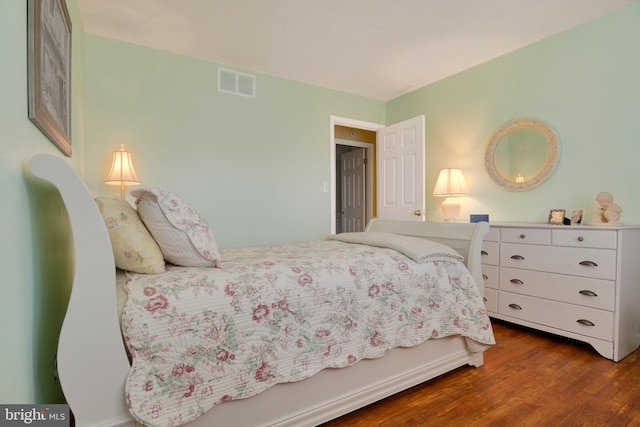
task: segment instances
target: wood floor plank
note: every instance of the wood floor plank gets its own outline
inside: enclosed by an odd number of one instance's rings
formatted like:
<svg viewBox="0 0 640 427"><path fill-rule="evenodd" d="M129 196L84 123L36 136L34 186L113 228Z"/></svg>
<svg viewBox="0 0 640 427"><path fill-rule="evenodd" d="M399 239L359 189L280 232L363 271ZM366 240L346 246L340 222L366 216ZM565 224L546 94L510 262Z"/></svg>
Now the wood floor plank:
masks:
<svg viewBox="0 0 640 427"><path fill-rule="evenodd" d="M478 368L463 367L330 422L323 427L472 426L636 426L640 425L640 349L617 363L603 358L588 345L552 335L531 330L499 321L493 321L497 344L486 352L484 365Z"/></svg>

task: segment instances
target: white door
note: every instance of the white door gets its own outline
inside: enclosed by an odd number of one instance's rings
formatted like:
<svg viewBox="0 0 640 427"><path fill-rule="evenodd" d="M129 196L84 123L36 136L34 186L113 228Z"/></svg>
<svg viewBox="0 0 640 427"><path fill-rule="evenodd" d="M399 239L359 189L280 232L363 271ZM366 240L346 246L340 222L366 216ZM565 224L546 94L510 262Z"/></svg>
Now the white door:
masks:
<svg viewBox="0 0 640 427"><path fill-rule="evenodd" d="M424 194L425 177L424 162L425 132L425 117L423 115L399 123L388 126L378 131L377 142L377 180L378 198L377 217L381 219L413 220L418 221L424 220L425 199Z"/></svg>
<svg viewBox="0 0 640 427"><path fill-rule="evenodd" d="M342 173L342 232L357 232L364 231L365 223L365 154L366 150L363 147L341 155Z"/></svg>

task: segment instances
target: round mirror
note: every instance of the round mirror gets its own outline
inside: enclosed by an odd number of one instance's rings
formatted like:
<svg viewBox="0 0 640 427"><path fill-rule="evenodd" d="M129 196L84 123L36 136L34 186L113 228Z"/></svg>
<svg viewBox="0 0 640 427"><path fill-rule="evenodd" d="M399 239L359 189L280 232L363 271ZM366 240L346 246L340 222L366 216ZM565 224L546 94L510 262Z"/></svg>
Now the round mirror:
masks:
<svg viewBox="0 0 640 427"><path fill-rule="evenodd" d="M490 137L485 152L485 168L492 179L498 184L510 190L521 191L530 189L539 185L549 177L557 165L559 158L559 148L557 136L551 128L541 121L528 118L520 118L505 124Z"/></svg>

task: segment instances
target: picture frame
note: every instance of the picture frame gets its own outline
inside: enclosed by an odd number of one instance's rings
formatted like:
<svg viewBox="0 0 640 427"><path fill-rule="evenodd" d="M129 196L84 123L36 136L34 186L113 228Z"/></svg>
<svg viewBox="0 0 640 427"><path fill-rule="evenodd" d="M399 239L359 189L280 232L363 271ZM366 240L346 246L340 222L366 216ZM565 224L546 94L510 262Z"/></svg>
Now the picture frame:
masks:
<svg viewBox="0 0 640 427"><path fill-rule="evenodd" d="M66 156L71 157L72 150L71 131L71 58L72 26L65 0L28 0L28 97L28 117Z"/></svg>
<svg viewBox="0 0 640 427"><path fill-rule="evenodd" d="M564 219L566 211L565 209L551 209L549 215L548 220L548 224L557 225L563 225L564 223Z"/></svg>
<svg viewBox="0 0 640 427"><path fill-rule="evenodd" d="M470 223L489 222L489 215L487 214L470 214Z"/></svg>
<svg viewBox="0 0 640 427"><path fill-rule="evenodd" d="M571 225L580 225L583 223L584 217L584 209L580 208L581 209L572 209L571 212L570 221L571 219Z"/></svg>

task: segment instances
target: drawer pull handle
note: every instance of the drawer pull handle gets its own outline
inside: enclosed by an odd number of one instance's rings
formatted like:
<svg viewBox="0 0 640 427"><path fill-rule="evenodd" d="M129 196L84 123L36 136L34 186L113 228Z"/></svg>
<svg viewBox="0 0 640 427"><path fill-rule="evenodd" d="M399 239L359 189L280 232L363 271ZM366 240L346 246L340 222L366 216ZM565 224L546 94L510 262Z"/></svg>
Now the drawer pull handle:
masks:
<svg viewBox="0 0 640 427"><path fill-rule="evenodd" d="M510 257L511 259L516 260L524 260L524 257L520 255L514 255Z"/></svg>
<svg viewBox="0 0 640 427"><path fill-rule="evenodd" d="M592 267L596 267L598 266L597 263L596 263L592 261L582 261L578 264L585 266Z"/></svg>
<svg viewBox="0 0 640 427"><path fill-rule="evenodd" d="M484 274L483 275L483 279L486 280L488 279L488 276Z"/></svg>
<svg viewBox="0 0 640 427"><path fill-rule="evenodd" d="M526 238L526 235L524 234L521 234L520 233L519 238L523 239Z"/></svg>
<svg viewBox="0 0 640 427"><path fill-rule="evenodd" d="M597 297L598 295L594 292L590 290L583 290L579 291L580 294L591 297Z"/></svg>
<svg viewBox="0 0 640 427"><path fill-rule="evenodd" d="M584 319L579 319L578 318L577 323L581 324L585 326L590 326L592 327L596 325L592 322L588 320Z"/></svg>
<svg viewBox="0 0 640 427"><path fill-rule="evenodd" d="M481 250L481 255L485 255L485 256L489 254L486 252L487 251Z"/></svg>
<svg viewBox="0 0 640 427"><path fill-rule="evenodd" d="M488 301L486 297L483 297L483 301L486 302Z"/></svg>
<svg viewBox="0 0 640 427"><path fill-rule="evenodd" d="M580 236L576 239L580 242L584 241L584 238L581 236Z"/></svg>
<svg viewBox="0 0 640 427"><path fill-rule="evenodd" d="M518 279L511 279L510 282L511 283L519 285L523 285L525 283L522 280Z"/></svg>
<svg viewBox="0 0 640 427"><path fill-rule="evenodd" d="M516 304L513 303L508 305L510 308L518 310L522 310L522 307Z"/></svg>

